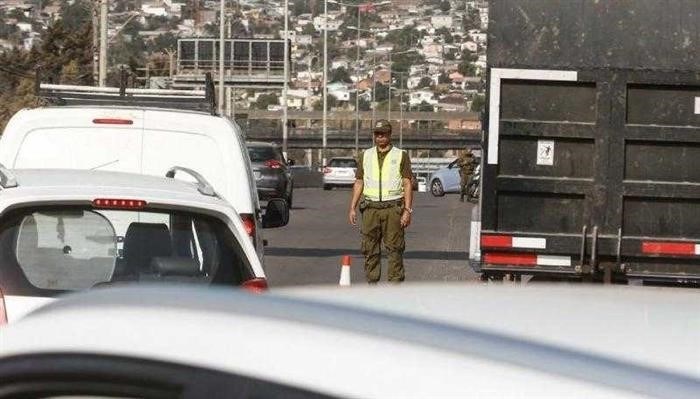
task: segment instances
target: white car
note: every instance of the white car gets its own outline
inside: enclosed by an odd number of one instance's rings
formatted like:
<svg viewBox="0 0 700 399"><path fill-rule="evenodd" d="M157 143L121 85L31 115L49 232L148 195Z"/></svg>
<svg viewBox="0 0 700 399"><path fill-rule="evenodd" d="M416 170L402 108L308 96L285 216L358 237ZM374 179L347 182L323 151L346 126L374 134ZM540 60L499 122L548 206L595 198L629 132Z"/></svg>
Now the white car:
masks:
<svg viewBox="0 0 700 399"><path fill-rule="evenodd" d="M355 175L357 168L357 162L354 158L348 157L337 157L335 158L331 158L328 163L323 169L323 173L322 182L324 190L329 190L334 187L343 186L352 186L356 180Z"/></svg>
<svg viewBox="0 0 700 399"><path fill-rule="evenodd" d="M242 130L232 119L207 112L184 109L167 109L177 106L179 101L199 99L196 91L125 89L126 97L119 96L115 88L100 88L81 86L42 85L42 92L57 97L69 105L20 110L10 119L0 139L0 163L11 169L24 169L53 168L103 170L163 176L171 166L178 165L195 170L209 181L219 195L232 204L243 220L261 260L264 256L261 219L261 209L254 176ZM154 98L162 101L151 105Z"/></svg>
<svg viewBox="0 0 700 399"><path fill-rule="evenodd" d="M15 321L34 308L66 292L85 290L97 286L134 282L185 282L199 284L245 285L253 289L265 289L266 283L264 271L246 231L244 223L231 205L216 195L212 187L196 172L180 168L176 171L192 174L199 182L194 184L180 180L114 172L67 170L24 170L10 171L0 166L0 297L4 297L4 308L0 310L0 320ZM275 212L275 201L265 216L265 223L280 223L285 214Z"/></svg>
<svg viewBox="0 0 700 399"><path fill-rule="evenodd" d="M0 394L11 391L15 397L96 397L279 398L544 398L695 398L700 390L700 347L696 341L700 320L697 292L637 287L542 287L454 285L439 284L416 286L345 288L308 288L258 295L228 290L162 287L113 288L82 293L51 304L13 325L0 329Z"/></svg>

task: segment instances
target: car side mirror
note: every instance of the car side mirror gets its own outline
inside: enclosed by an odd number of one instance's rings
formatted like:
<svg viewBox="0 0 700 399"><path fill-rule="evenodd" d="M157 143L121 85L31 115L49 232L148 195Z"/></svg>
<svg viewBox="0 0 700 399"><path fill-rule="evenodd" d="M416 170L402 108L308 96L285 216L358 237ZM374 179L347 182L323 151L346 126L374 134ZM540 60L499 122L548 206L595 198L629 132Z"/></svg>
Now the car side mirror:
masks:
<svg viewBox="0 0 700 399"><path fill-rule="evenodd" d="M287 162L289 166L293 166L295 165L295 161L293 159L289 159Z"/></svg>
<svg viewBox="0 0 700 399"><path fill-rule="evenodd" d="M289 218L289 207L285 199L276 198L268 201L265 213L263 216L262 221L263 228L275 228L285 226L288 224Z"/></svg>

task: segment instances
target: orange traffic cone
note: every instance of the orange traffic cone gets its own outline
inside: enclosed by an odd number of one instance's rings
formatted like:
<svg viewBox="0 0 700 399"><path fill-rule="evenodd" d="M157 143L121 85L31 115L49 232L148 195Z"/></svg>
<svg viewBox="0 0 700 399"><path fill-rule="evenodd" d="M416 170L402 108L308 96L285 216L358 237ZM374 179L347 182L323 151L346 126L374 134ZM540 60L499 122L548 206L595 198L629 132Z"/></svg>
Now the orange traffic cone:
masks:
<svg viewBox="0 0 700 399"><path fill-rule="evenodd" d="M351 264L351 256L346 255L341 258L341 270L339 282L339 286L350 286L351 284L350 268Z"/></svg>

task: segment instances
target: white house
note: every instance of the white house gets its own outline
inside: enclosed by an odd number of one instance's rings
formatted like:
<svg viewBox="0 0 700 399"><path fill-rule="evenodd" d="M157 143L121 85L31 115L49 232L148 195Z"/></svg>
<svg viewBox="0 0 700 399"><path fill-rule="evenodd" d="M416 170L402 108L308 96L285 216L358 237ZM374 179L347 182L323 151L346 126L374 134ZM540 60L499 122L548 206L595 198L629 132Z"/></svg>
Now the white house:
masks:
<svg viewBox="0 0 700 399"><path fill-rule="evenodd" d="M327 31L335 31L339 29L343 22L342 20L333 20L329 19L327 22ZM324 19L322 16L318 16L313 19L313 23L314 27L317 31L324 31Z"/></svg>
<svg viewBox="0 0 700 399"><path fill-rule="evenodd" d="M429 104L434 105L438 104L438 100L434 98L434 93L430 90L419 90L410 92L409 99L409 106L417 106L425 102Z"/></svg>
<svg viewBox="0 0 700 399"><path fill-rule="evenodd" d="M413 76L409 77L406 84L408 89L416 89L418 86L423 77L424 76Z"/></svg>
<svg viewBox="0 0 700 399"><path fill-rule="evenodd" d="M167 17L168 16L168 12L165 7L159 7L148 5L142 5L141 9L144 14Z"/></svg>
<svg viewBox="0 0 700 399"><path fill-rule="evenodd" d="M313 41L313 39L311 35L297 34L296 37L296 44L299 45L304 45L304 46L308 45L312 45Z"/></svg>
<svg viewBox="0 0 700 399"><path fill-rule="evenodd" d="M443 50L443 46L440 44L434 43L432 44L424 45L420 52L426 59L431 58L442 58Z"/></svg>
<svg viewBox="0 0 700 399"><path fill-rule="evenodd" d="M350 91L344 83L338 82L334 82L327 85L328 94L334 97L340 101L349 101L350 97Z"/></svg>
<svg viewBox="0 0 700 399"><path fill-rule="evenodd" d="M340 58L334 59L331 63L331 70L334 70L339 68L343 68L347 70L349 69L349 67L350 63L349 63L348 59L343 57L344 58Z"/></svg>
<svg viewBox="0 0 700 399"><path fill-rule="evenodd" d="M468 42L461 43L460 47L462 51L466 50L470 52L477 52L478 48L478 44L472 41L466 41Z"/></svg>
<svg viewBox="0 0 700 399"><path fill-rule="evenodd" d="M17 22L15 26L22 32L31 32L32 30L32 26L30 23L22 22Z"/></svg>
<svg viewBox="0 0 700 399"><path fill-rule="evenodd" d="M453 25L452 17L448 15L433 15L430 20L432 27L436 29L445 28L449 28Z"/></svg>

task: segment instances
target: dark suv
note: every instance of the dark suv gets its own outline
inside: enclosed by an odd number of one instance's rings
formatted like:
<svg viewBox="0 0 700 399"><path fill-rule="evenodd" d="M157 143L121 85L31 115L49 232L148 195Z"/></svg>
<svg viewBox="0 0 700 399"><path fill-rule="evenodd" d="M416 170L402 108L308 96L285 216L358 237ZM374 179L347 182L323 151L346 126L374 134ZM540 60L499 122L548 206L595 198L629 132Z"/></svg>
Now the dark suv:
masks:
<svg viewBox="0 0 700 399"><path fill-rule="evenodd" d="M290 209L292 205L293 191L293 183L289 166L293 165L293 161L289 161L285 160L281 148L275 144L262 142L248 142L247 146L256 182L257 189L260 200L266 200L274 198L282 198L286 200Z"/></svg>

